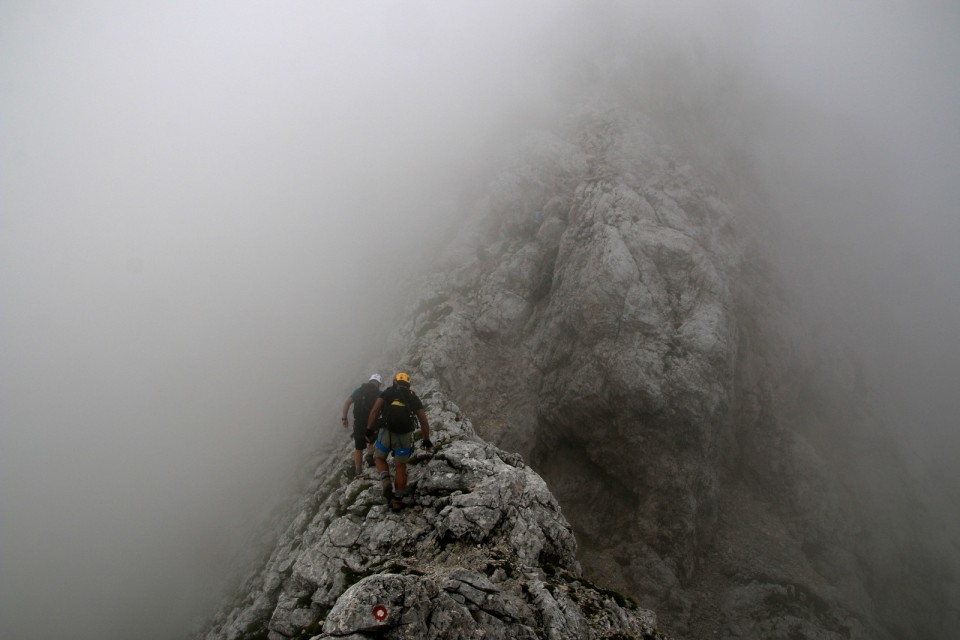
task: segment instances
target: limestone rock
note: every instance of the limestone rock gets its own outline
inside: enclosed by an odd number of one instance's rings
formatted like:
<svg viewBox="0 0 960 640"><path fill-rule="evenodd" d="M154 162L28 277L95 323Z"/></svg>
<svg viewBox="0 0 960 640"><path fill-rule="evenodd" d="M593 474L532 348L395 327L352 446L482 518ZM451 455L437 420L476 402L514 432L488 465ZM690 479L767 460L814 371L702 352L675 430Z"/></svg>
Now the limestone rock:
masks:
<svg viewBox="0 0 960 640"><path fill-rule="evenodd" d="M949 593L957 590L958 553L939 537L931 520L897 521L897 513L915 512L916 494L893 446L868 408L840 400L859 397L855 364L798 325L749 224L693 166L654 140L648 122L612 112L586 114L555 134L534 134L470 210L462 236L451 241L434 271L416 280L416 299L396 337L397 358L465 407L483 438L523 456L546 479L574 527L585 569L657 610L664 626L675 636L911 638L936 637L949 628ZM906 588L897 566L932 557L942 557L951 569Z"/></svg>
<svg viewBox="0 0 960 640"><path fill-rule="evenodd" d="M469 421L438 392L428 390L423 396L432 428L433 454L418 449L409 462L411 492L402 511L392 512L384 503L381 485L371 477L353 478L348 448L318 467L316 483L287 519L289 523L263 567L252 573L233 604L224 609L201 637L207 640L311 638L396 638L451 640L463 638L657 638L654 615L619 594L594 587L581 576L573 533L544 481L516 454L507 453L477 438Z"/></svg>
<svg viewBox="0 0 960 640"><path fill-rule="evenodd" d="M623 596L591 586L585 575L626 593L658 612L660 627L676 638L919 640L949 636L960 624L955 602L960 591L960 554L949 532L938 531L879 418L850 399L864 396L855 362L797 321L746 218L701 173L655 139L647 121L620 113L599 112L577 117L558 132L534 134L520 146L517 157L466 209L462 226L437 255L436 269L415 279L406 320L399 323L389 363L412 373L436 431L434 456L418 452L411 461L414 492L405 511L390 513L372 479L354 479L346 448L324 464L270 556L205 634L206 640L313 638L655 638L653 614Z"/></svg>

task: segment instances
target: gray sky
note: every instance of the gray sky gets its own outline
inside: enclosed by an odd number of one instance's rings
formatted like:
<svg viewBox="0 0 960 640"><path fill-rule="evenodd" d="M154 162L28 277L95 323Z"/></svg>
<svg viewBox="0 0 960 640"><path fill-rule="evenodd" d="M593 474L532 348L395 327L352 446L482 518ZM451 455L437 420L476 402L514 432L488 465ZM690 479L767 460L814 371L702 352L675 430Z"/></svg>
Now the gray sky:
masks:
<svg viewBox="0 0 960 640"><path fill-rule="evenodd" d="M665 105L709 104L711 140L746 147L763 159L765 185L786 215L776 220L790 241L782 253L820 314L854 321L856 345L889 374L877 376L882 388L900 390L904 413L922 416L927 450L955 433L960 276L960 153L957 4L949 2L660 3L472 2L57 2L5 0L0 11L0 634L15 639L66 628L77 638L147 637L168 638L189 628L195 600L222 579L241 528L287 480L291 463L338 426L334 418L343 395L363 372L362 343L389 321L391 282L428 257L417 252L445 228L459 179L492 158L510 132L564 112L568 96L591 92L573 70L607 71L635 96L665 95Z"/></svg>
<svg viewBox="0 0 960 640"><path fill-rule="evenodd" d="M300 450L318 445L324 432L339 429L339 403L364 371L360 345L389 315L387 283L417 266L416 244L448 209L448 180L471 156L509 101L489 96L523 94L520 78L498 75L497 55L511 57L510 28L497 54L480 47L469 15L421 11L418 21L393 3L49 2L4 2L0 10L0 309L0 528L0 637L35 637L39 625L72 630L77 637L127 637L132 624L166 638L185 629L191 601L223 575L237 531L279 490ZM458 41L450 59L437 55Z"/></svg>
<svg viewBox="0 0 960 640"><path fill-rule="evenodd" d="M807 290L807 309L846 332L842 336L858 348L885 416L908 437L908 448L923 459L936 459L952 468L960 446L960 337L960 109L960 79L955 68L960 59L960 5L950 2L814 3L772 13L771 28L758 30L756 64L783 101L807 116L771 123L768 147L778 147L780 165L767 174L767 183L780 207L786 241L781 252Z"/></svg>

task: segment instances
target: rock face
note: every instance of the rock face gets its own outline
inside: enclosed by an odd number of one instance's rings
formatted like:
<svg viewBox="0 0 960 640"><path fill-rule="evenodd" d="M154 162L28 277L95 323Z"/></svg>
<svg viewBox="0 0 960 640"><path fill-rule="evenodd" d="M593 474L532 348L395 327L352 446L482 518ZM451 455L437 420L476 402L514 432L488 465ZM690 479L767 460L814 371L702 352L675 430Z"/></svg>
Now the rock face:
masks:
<svg viewBox="0 0 960 640"><path fill-rule="evenodd" d="M512 164L464 206L462 224L444 246L433 272L417 280L407 323L400 325L388 367L409 371L427 403L438 449L432 457L419 453L411 460L416 491L408 509L396 515L384 509L379 487L370 479L351 480L347 449L324 465L271 556L206 632L206 640L308 638L632 638L653 636L653 615L620 596L591 586L583 575L631 595L658 612L661 629L677 638L918 640L950 637L960 625L960 544L932 518L921 486L907 471L894 443L863 401L863 378L855 362L796 319L742 213L682 159L653 140L650 125L637 118L602 112L577 118L559 132L531 135ZM478 439L458 408L442 399L455 399L477 426Z"/></svg>
<svg viewBox="0 0 960 640"><path fill-rule="evenodd" d="M747 228L749 223L688 165L653 140L642 120L607 113L583 116L558 133L531 135L513 164L469 205L457 236L443 248L434 273L417 282L417 300L397 339L399 361L458 401L475 420L480 436L523 456L545 478L574 526L587 572L633 594L658 611L665 628L678 637L773 638L935 638L960 623L949 603L957 588L957 551L945 540L938 541L908 475L878 422L864 407L842 399L863 394L855 363L823 346L793 318ZM946 569L903 583L911 565L926 566L941 557Z"/></svg>
<svg viewBox="0 0 960 640"><path fill-rule="evenodd" d="M437 389L420 389L432 427L433 455L418 449L409 462L411 493L403 510L395 513L385 506L380 484L371 477L355 478L347 447L319 466L314 481L262 568L250 575L235 600L220 613L201 637L210 640L313 638L385 638L404 639L516 638L597 639L658 638L654 615L619 594L594 587L581 576L572 530L542 479L515 454L509 454L480 440L456 406L445 401Z"/></svg>

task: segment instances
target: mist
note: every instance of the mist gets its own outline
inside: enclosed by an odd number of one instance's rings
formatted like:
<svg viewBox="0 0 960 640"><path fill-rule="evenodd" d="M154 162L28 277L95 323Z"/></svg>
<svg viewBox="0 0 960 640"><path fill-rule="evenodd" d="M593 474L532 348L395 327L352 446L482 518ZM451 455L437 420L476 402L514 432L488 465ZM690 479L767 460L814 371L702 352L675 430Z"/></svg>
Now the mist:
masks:
<svg viewBox="0 0 960 640"><path fill-rule="evenodd" d="M960 507L954 461L960 450L960 399L956 392L960 371L960 342L955 335L960 323L960 188L960 83L952 69L960 57L960 44L953 35L960 26L960 8L951 3L883 4L880 8L858 3L840 6L770 11L755 41L754 74L768 81L768 109L757 146L762 145L763 167L757 171L775 206L779 236L775 247L802 314L826 336L854 348L867 380L868 398L880 416L901 435L904 452L916 467L932 466L951 475L953 508Z"/></svg>
<svg viewBox="0 0 960 640"><path fill-rule="evenodd" d="M273 501L286 494L307 456L345 438L336 419L342 399L364 376L397 312L400 282L424 266L455 219L458 190L498 160L518 131L551 125L581 102L604 99L648 110L681 148L757 181L771 206L761 212L778 242L773 248L805 315L853 345L869 371L874 393L924 463L950 461L959 450L956 380L960 379L960 251L960 79L956 74L960 12L952 3L806 3L793 9L759 1L723 3L431 2L175 2L153 7L117 2L4 2L0 8L0 619L0 636L20 639L55 630L79 638L178 637L194 629L228 582L247 535Z"/></svg>

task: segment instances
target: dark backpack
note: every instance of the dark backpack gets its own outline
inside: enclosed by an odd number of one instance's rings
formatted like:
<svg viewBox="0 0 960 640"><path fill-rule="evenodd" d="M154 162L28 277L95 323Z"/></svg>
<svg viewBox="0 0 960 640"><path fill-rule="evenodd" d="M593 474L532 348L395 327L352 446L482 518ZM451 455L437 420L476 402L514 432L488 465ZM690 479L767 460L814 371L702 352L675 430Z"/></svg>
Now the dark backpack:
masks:
<svg viewBox="0 0 960 640"><path fill-rule="evenodd" d="M392 433L410 433L416 428L417 422L415 414L411 407L413 392L401 387L396 387L395 393L389 394L393 397L388 402L386 398L381 411L381 415L386 426Z"/></svg>
<svg viewBox="0 0 960 640"><path fill-rule="evenodd" d="M354 404L354 421L365 427L367 426L370 413L376 400L380 395L380 391L371 384L366 383L360 386L359 398Z"/></svg>

